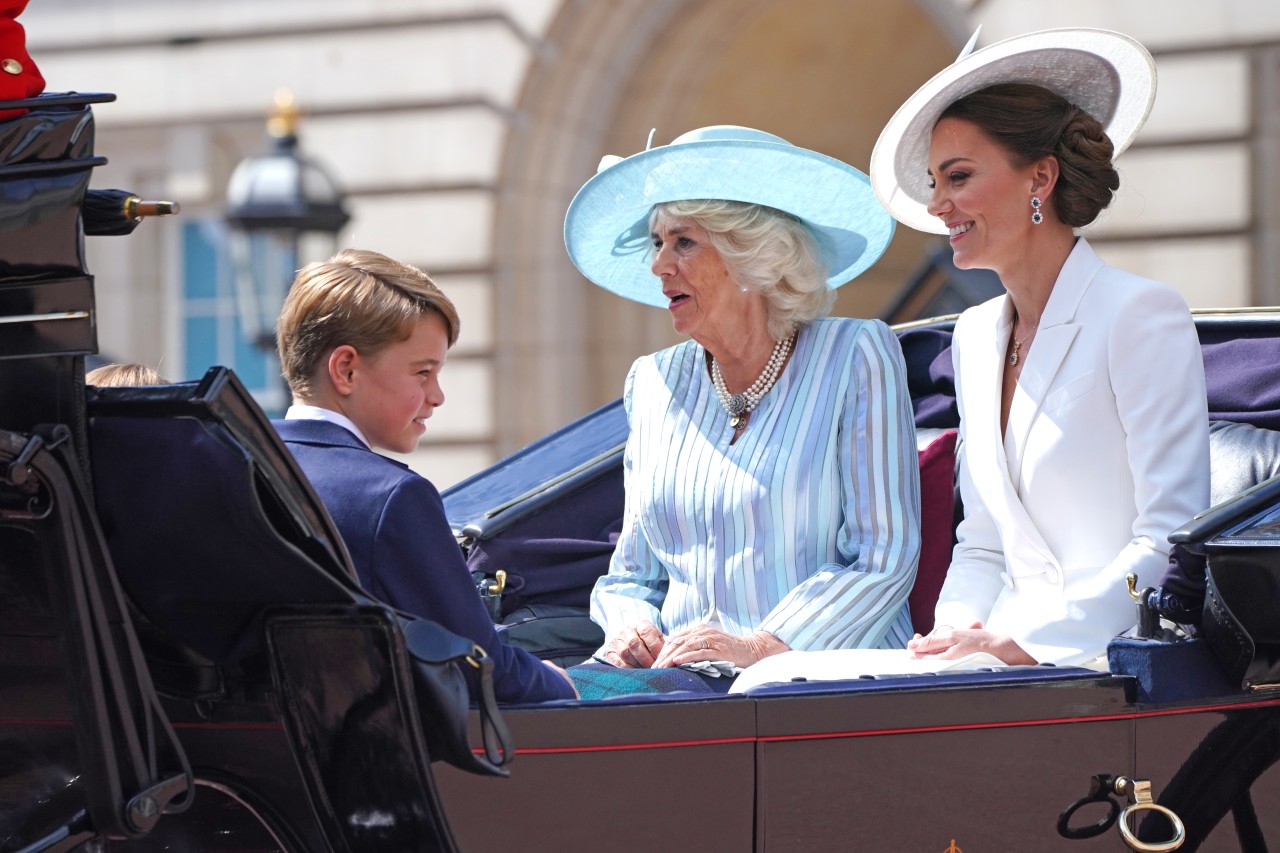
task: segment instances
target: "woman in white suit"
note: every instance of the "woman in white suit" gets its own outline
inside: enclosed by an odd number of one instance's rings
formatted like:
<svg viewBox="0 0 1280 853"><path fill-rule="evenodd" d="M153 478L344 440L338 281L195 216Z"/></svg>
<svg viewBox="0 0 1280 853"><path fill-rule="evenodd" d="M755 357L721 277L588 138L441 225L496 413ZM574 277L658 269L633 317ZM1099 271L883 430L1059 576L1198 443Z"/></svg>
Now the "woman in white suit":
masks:
<svg viewBox="0 0 1280 853"><path fill-rule="evenodd" d="M1207 505L1209 493L1208 424L1202 361L1194 325L1183 299L1169 286L1106 266L1076 230L1094 221L1120 184L1111 160L1136 136L1154 97L1154 65L1142 45L1114 32L1063 29L1021 36L969 54L922 87L887 125L872 156L871 175L878 196L895 217L913 227L949 235L956 267L997 271L1007 294L966 311L956 324L952 346L963 448L959 480L965 512L931 632L909 642L914 657L952 659L983 651L1009 664L1105 665L1106 642L1136 621L1124 578L1135 572L1139 588L1156 584L1168 564L1168 534Z"/></svg>

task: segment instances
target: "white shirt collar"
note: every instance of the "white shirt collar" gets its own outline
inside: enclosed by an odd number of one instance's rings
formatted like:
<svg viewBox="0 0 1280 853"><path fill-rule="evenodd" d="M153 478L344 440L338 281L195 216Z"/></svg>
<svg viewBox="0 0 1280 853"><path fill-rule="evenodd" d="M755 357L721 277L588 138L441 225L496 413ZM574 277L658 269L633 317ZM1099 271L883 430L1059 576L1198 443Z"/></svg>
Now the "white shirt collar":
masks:
<svg viewBox="0 0 1280 853"><path fill-rule="evenodd" d="M325 408L308 405L292 404L285 413L285 420L322 420L343 427L352 433L367 447L372 449L370 443L358 427L347 417L337 412Z"/></svg>

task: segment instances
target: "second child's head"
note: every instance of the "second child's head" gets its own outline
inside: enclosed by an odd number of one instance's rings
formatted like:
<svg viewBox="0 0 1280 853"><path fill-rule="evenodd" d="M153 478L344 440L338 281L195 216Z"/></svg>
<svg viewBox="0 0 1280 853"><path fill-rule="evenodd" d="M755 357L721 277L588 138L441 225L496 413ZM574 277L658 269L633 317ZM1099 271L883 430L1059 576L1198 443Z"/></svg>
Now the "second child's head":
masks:
<svg viewBox="0 0 1280 853"><path fill-rule="evenodd" d="M85 384L100 387L121 387L165 385L169 382L161 377L156 370L147 365L136 363L111 363L92 369L85 374Z"/></svg>
<svg viewBox="0 0 1280 853"><path fill-rule="evenodd" d="M296 402L334 410L352 420L372 446L398 452L411 452L425 428L423 423L445 399L438 379L449 349L458 339L459 321L455 307L425 272L372 251L346 249L324 262L312 263L300 270L285 301L276 330L281 366Z"/></svg>

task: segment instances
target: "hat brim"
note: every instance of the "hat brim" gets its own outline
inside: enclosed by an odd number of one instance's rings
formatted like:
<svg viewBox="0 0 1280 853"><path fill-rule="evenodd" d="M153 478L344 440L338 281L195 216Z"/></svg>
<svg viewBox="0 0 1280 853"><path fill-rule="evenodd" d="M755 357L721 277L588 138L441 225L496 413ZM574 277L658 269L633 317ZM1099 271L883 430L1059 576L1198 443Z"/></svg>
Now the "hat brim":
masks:
<svg viewBox="0 0 1280 853"><path fill-rule="evenodd" d="M567 209L564 238L571 261L592 282L623 297L660 308L668 304L648 263L651 240L647 221L653 206L665 202L708 199L746 202L772 207L800 218L815 235L828 273L827 285L837 288L858 276L881 256L891 240L896 224L876 200L867 175L840 161L790 144L730 139L671 144L625 158L594 176L580 189Z"/></svg>
<svg viewBox="0 0 1280 853"><path fill-rule="evenodd" d="M879 200L899 222L925 232L945 234L948 228L925 209L930 199L928 156L933 128L942 112L958 99L993 84L1017 82L1034 84L1052 90L1101 121L1113 144L1116 157L1129 146L1148 117L1155 97L1156 73L1153 58L1138 41L1117 32L1087 29L1045 30L1011 38L979 50L945 68L917 90L896 112L879 136L870 161L870 177Z"/></svg>

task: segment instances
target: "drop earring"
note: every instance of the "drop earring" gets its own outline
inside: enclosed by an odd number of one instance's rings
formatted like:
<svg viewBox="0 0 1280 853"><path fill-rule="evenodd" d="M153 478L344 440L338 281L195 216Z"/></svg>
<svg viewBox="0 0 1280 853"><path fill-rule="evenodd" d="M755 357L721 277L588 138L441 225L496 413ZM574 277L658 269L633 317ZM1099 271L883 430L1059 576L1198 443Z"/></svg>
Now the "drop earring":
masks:
<svg viewBox="0 0 1280 853"><path fill-rule="evenodd" d="M1031 216L1031 220L1033 224L1038 225L1043 222L1043 216L1040 210L1043 201L1037 196L1033 196L1030 201L1031 206L1033 209Z"/></svg>

